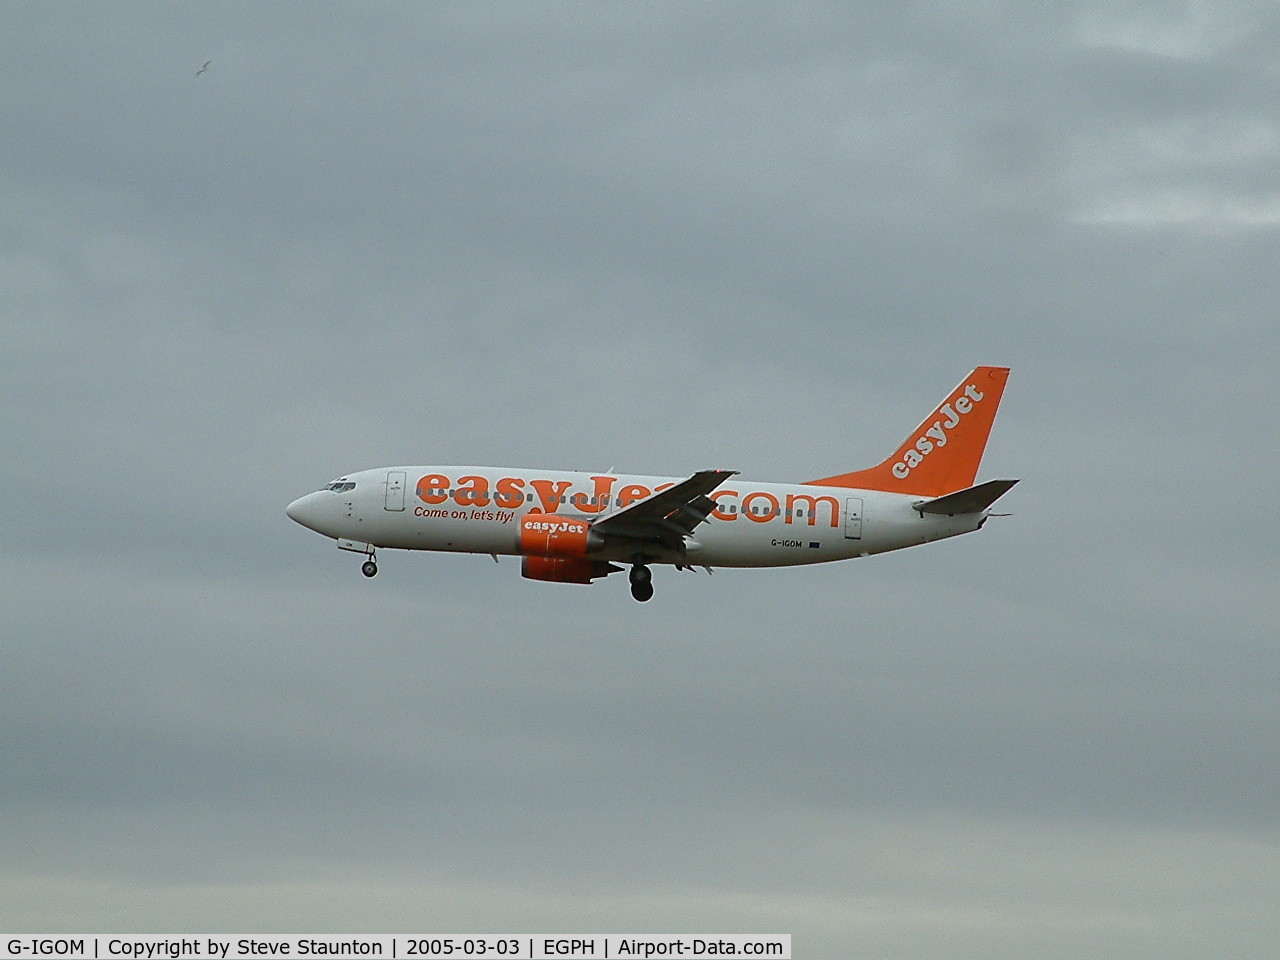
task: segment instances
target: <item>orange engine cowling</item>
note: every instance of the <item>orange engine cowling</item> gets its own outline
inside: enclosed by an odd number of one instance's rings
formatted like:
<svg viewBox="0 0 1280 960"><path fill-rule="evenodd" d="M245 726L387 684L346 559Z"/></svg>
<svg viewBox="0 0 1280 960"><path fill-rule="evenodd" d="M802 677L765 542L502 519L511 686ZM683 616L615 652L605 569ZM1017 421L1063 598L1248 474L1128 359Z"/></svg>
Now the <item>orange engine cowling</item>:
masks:
<svg viewBox="0 0 1280 960"><path fill-rule="evenodd" d="M523 577L530 579L555 582L589 584L593 576L602 576L596 568L605 565L591 559L541 556L524 556L521 571Z"/></svg>
<svg viewBox="0 0 1280 960"><path fill-rule="evenodd" d="M519 548L521 553L528 557L555 558L583 558L603 544L603 540L599 534L592 530L589 523L582 519L538 512L532 512L521 517L519 523Z"/></svg>

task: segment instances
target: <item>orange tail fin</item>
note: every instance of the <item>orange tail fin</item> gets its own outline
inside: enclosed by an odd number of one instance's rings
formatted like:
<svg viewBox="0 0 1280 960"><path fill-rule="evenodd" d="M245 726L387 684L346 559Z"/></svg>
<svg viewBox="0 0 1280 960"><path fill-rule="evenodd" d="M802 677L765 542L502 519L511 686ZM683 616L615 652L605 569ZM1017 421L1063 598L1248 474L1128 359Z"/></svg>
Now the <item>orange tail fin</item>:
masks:
<svg viewBox="0 0 1280 960"><path fill-rule="evenodd" d="M972 486L987 442L1009 373L1009 368L980 366L967 376L889 458L872 468L811 481L813 485L852 487L937 497Z"/></svg>

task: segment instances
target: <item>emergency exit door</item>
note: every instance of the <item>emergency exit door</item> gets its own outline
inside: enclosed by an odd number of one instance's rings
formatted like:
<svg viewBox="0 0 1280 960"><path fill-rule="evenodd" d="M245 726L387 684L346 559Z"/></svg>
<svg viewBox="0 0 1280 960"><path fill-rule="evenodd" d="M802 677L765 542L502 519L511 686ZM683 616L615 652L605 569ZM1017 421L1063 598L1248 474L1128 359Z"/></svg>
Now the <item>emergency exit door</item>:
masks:
<svg viewBox="0 0 1280 960"><path fill-rule="evenodd" d="M863 518L863 498L847 498L845 516L845 539L861 540L862 536Z"/></svg>
<svg viewBox="0 0 1280 960"><path fill-rule="evenodd" d="M386 511L403 511L405 507L405 491L406 473L402 471L392 471L388 473L386 486L385 507Z"/></svg>

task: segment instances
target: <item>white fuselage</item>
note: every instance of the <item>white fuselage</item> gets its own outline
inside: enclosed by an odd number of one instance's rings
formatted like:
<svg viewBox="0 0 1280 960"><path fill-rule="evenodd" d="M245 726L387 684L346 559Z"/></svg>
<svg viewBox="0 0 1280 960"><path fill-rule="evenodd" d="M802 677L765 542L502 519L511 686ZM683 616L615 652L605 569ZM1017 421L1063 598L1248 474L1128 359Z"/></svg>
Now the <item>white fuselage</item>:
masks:
<svg viewBox="0 0 1280 960"><path fill-rule="evenodd" d="M587 520L604 518L620 508L680 482L683 478L472 466L400 466L356 472L289 505L291 518L353 550L377 548L520 555L519 519L532 511ZM922 513L912 508L924 498L904 494L830 486L754 482L733 477L709 494L718 506L686 542L684 557L648 554L648 562L671 562L710 567L765 567L827 562L889 551L974 531L982 525L989 511L952 516ZM612 545L591 556L601 560L629 562L626 546Z"/></svg>

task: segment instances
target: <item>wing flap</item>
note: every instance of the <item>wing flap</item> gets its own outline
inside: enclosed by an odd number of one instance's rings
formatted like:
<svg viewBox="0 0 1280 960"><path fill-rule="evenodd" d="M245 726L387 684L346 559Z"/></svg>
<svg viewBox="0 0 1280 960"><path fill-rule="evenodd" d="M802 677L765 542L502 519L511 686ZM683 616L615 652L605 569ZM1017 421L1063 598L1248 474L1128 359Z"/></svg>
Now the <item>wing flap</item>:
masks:
<svg viewBox="0 0 1280 960"><path fill-rule="evenodd" d="M737 471L704 470L675 485L629 505L608 516L593 522L592 529L604 535L643 540L654 540L669 548L678 549L698 525L705 521L716 506L715 501L707 495Z"/></svg>

